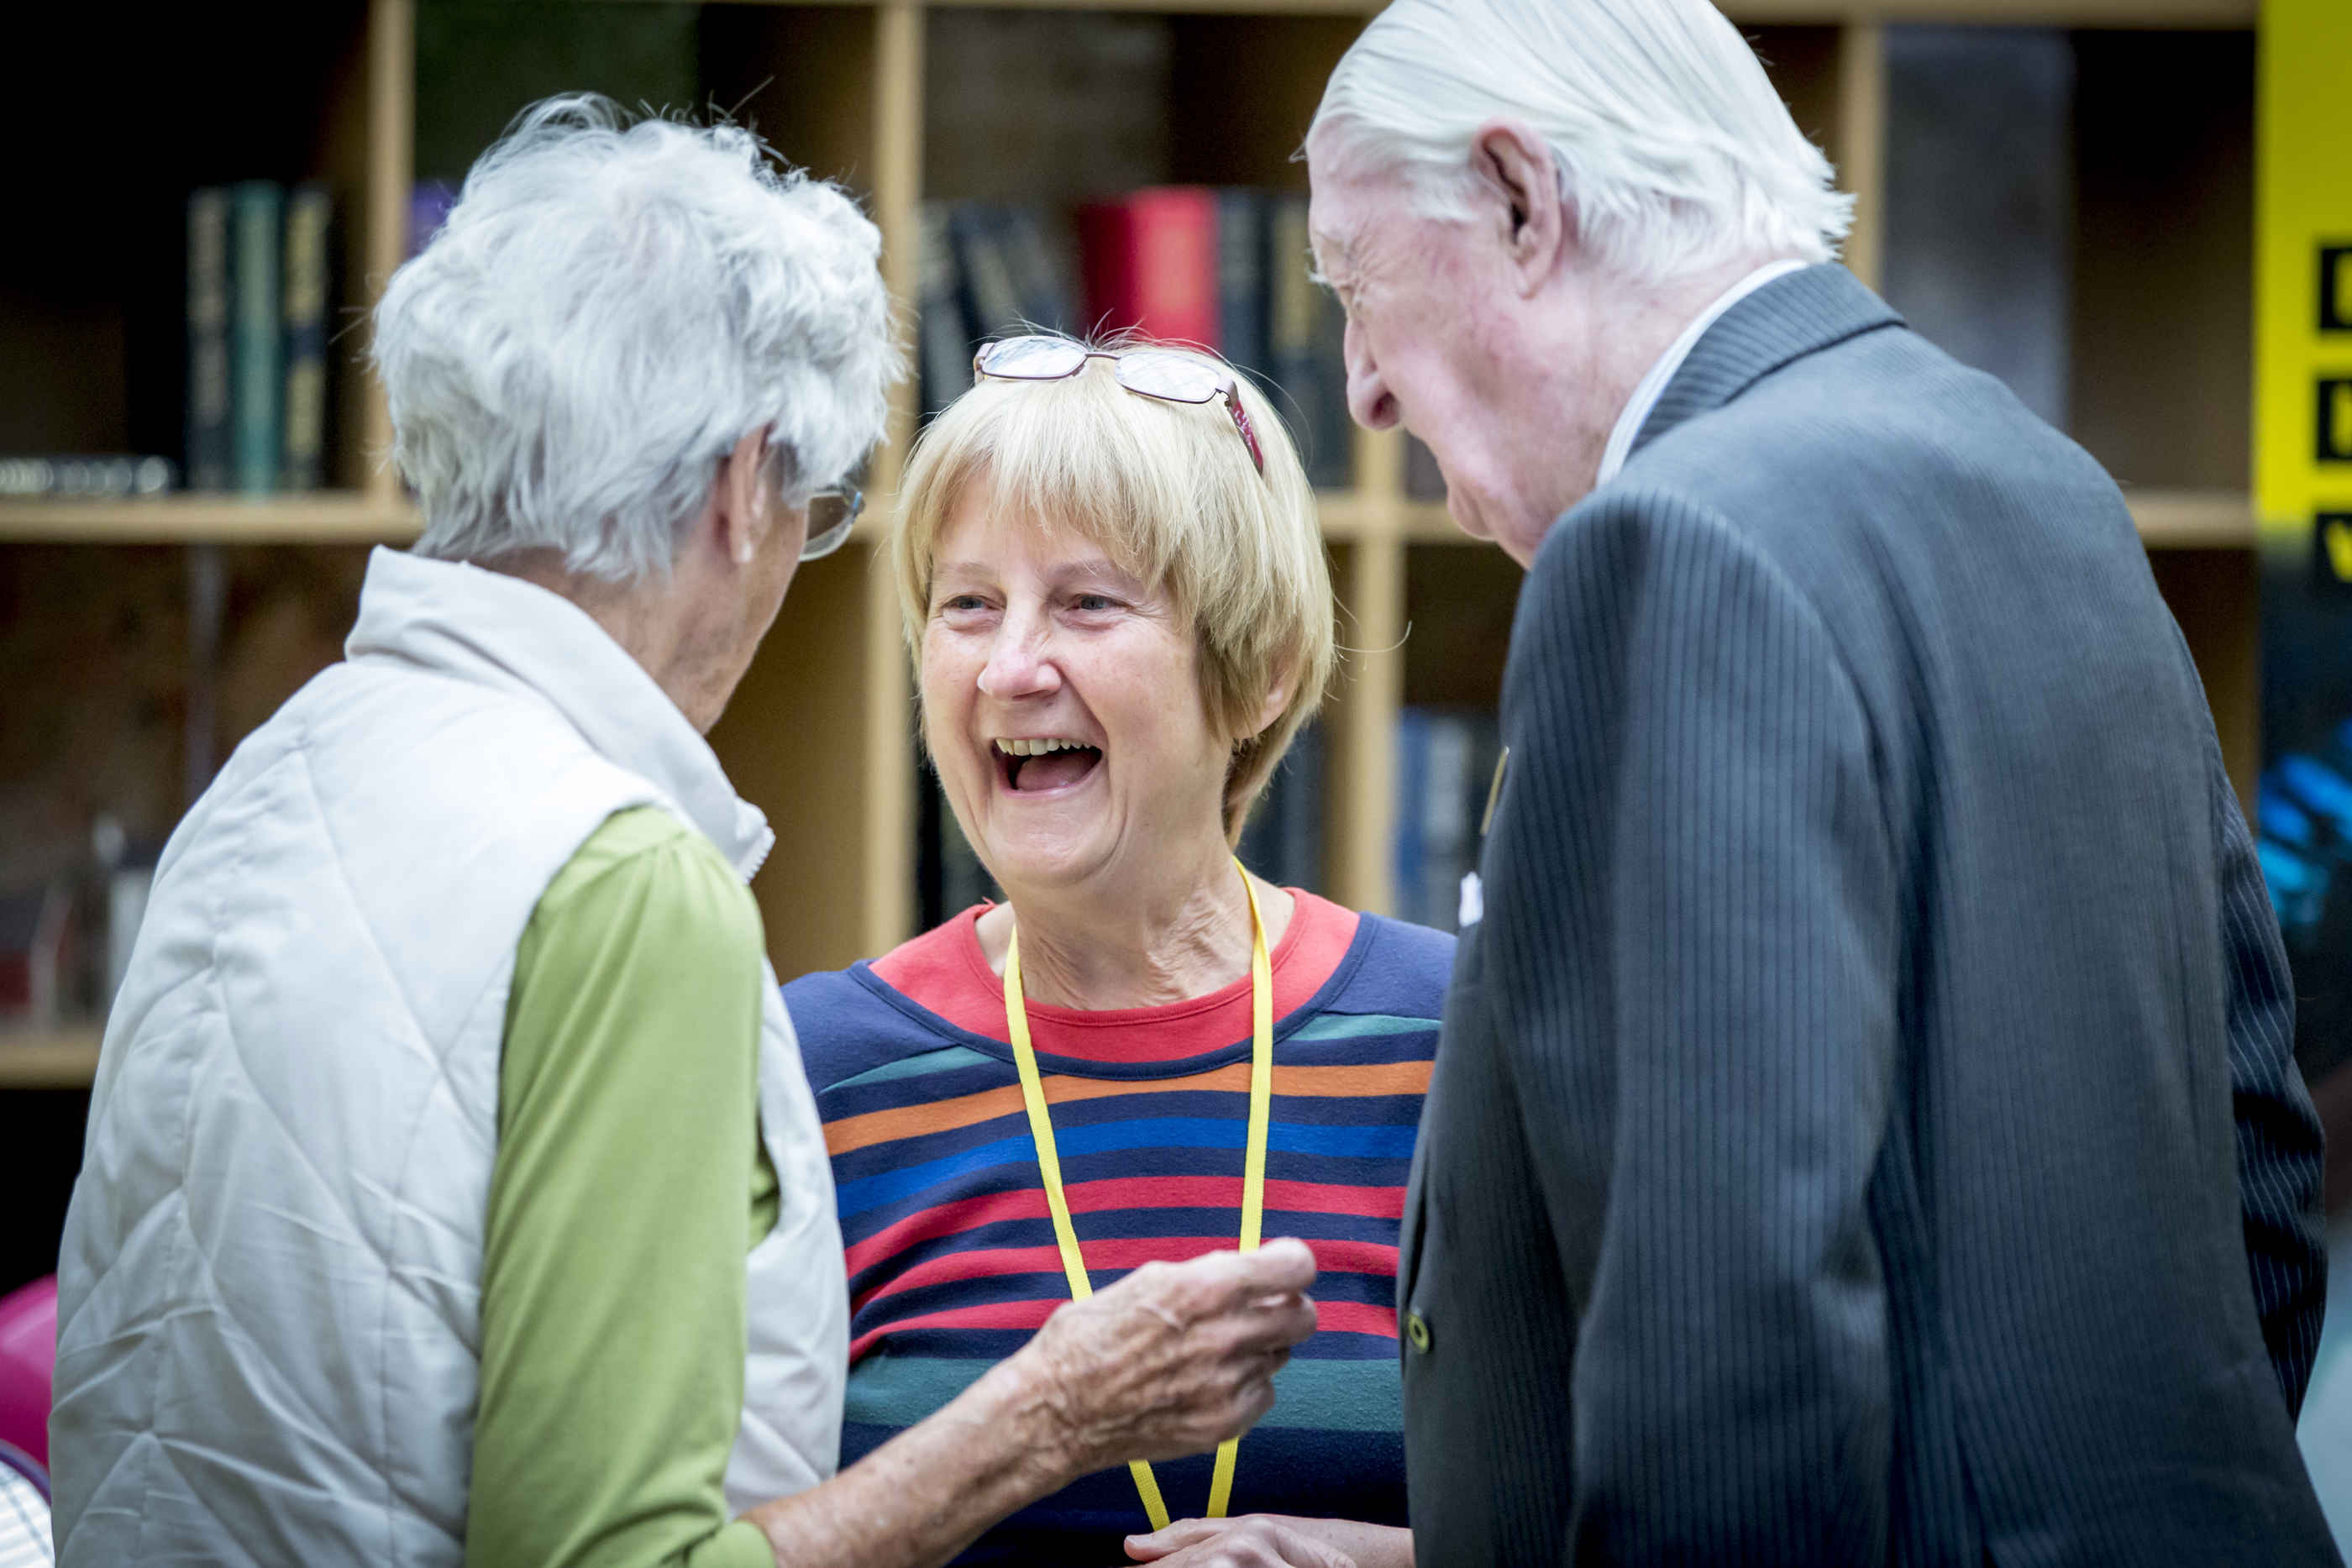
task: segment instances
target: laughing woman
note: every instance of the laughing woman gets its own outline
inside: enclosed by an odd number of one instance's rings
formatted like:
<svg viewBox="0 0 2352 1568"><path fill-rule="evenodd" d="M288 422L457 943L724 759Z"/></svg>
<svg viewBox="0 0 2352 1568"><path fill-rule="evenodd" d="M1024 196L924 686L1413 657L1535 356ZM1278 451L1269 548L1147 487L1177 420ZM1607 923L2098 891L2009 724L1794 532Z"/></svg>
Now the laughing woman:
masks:
<svg viewBox="0 0 2352 1568"><path fill-rule="evenodd" d="M1057 1304L1141 1266L1285 1234L1307 1239L1319 1263L1319 1328L1276 1378L1277 1406L1234 1450L1088 1477L1006 1521L962 1561L1099 1568L1129 1552L1181 1568L1220 1563L1372 1568L1409 1563L1393 1281L1402 1201L1453 939L1262 882L1233 858L1244 816L1323 692L1333 657L1333 604L1311 495L1291 447L1257 392L1214 359L1156 348L1099 352L1057 338L992 344L975 386L930 426L908 465L893 554L929 752L960 825L1008 900L973 907L877 959L785 988L834 1159L855 1312L844 1462L919 1420L1027 1340Z"/></svg>

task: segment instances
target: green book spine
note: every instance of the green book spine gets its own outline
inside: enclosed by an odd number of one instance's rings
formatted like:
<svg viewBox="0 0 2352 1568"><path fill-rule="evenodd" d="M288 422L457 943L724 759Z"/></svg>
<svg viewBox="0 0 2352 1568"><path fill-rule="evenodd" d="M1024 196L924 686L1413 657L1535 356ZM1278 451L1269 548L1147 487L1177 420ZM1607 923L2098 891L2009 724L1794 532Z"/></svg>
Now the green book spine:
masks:
<svg viewBox="0 0 2352 1568"><path fill-rule="evenodd" d="M283 444L281 486L290 492L312 491L322 485L327 393L326 346L329 289L329 237L331 215L331 199L324 186L304 183L290 193L285 214Z"/></svg>
<svg viewBox="0 0 2352 1568"><path fill-rule="evenodd" d="M229 487L231 378L228 330L229 305L230 202L226 189L205 188L192 193L187 205L188 251L186 283L187 375L184 413L184 473L189 489L219 492Z"/></svg>
<svg viewBox="0 0 2352 1568"><path fill-rule="evenodd" d="M231 419L232 476L236 489L264 495L277 489L282 457L285 362L283 349L281 265L285 191L271 182L246 182L232 190Z"/></svg>

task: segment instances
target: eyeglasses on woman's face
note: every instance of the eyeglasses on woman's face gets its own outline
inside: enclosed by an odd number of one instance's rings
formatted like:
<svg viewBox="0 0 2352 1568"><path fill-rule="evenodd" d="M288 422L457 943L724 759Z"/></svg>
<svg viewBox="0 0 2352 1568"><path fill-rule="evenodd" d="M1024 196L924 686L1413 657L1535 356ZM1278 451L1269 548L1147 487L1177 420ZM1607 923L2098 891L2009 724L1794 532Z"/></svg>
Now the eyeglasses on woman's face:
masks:
<svg viewBox="0 0 2352 1568"><path fill-rule="evenodd" d="M1111 360L1118 382L1129 392L1160 401L1186 404L1200 404L1223 400L1258 473L1264 475L1264 461L1259 443L1233 377L1190 355L1162 349L1119 350L1089 350L1084 343L1053 336L1029 335L1003 340L984 346L974 358L973 373L1000 380L1045 382L1076 376L1092 359Z"/></svg>

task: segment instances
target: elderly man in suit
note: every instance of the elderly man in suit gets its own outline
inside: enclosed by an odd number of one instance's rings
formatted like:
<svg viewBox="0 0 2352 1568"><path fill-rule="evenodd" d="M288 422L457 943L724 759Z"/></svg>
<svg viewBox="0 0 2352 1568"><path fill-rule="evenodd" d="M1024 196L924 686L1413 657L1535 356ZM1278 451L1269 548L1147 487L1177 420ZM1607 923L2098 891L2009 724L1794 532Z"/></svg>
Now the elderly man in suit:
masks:
<svg viewBox="0 0 2352 1568"><path fill-rule="evenodd" d="M1506 756L1483 855L1484 919L1464 936L1408 1204L1402 1278L1412 1517L1423 1565L1558 1563L2319 1563L2336 1561L2293 1440L2320 1316L2319 1132L2289 1053L2291 991L2273 921L2193 666L2109 476L2002 389L1927 344L1832 259L1849 212L1740 37L1706 0L1396 0L1335 69L1307 141L1318 263L1347 307L1349 402L1360 423L1412 429L1439 460L1455 521L1527 566L1502 696Z"/></svg>

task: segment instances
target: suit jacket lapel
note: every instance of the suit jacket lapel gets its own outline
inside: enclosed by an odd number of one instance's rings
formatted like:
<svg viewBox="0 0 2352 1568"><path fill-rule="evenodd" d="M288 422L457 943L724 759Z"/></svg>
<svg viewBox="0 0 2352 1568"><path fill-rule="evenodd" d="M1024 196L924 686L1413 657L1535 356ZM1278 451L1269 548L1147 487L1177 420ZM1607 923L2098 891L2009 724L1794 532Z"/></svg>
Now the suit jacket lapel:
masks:
<svg viewBox="0 0 2352 1568"><path fill-rule="evenodd" d="M1904 324L1901 317L1840 265L1821 265L1779 277L1741 300L1706 330L1670 381L1633 444L1633 455L1679 423L1727 403L1758 381L1798 359L1867 331Z"/></svg>

